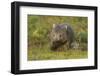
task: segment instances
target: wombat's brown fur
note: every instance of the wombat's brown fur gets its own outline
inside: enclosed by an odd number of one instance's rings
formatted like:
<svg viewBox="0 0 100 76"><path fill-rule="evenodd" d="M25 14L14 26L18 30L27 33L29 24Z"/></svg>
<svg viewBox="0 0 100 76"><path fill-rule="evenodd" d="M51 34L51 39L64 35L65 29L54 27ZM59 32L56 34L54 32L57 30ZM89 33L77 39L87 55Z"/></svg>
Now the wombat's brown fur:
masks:
<svg viewBox="0 0 100 76"><path fill-rule="evenodd" d="M72 28L72 27L67 24L53 24L53 26L52 30L50 34L51 45L51 49L54 50L58 49L60 47L65 44L68 44L66 46L67 48L71 48L71 45L74 40L74 32Z"/></svg>

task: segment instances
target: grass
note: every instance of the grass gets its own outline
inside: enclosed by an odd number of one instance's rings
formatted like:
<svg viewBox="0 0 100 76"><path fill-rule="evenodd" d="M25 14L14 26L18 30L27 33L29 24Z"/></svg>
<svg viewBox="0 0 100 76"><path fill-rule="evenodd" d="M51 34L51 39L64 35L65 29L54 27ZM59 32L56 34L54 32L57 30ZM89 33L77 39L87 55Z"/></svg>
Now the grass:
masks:
<svg viewBox="0 0 100 76"><path fill-rule="evenodd" d="M28 50L28 60L31 60L29 61L34 60L52 60L65 59L78 59L87 58L88 56L88 54L86 50L82 51L83 50L74 50L74 49L59 51L54 51L50 50L48 46L46 46L39 48L35 47Z"/></svg>

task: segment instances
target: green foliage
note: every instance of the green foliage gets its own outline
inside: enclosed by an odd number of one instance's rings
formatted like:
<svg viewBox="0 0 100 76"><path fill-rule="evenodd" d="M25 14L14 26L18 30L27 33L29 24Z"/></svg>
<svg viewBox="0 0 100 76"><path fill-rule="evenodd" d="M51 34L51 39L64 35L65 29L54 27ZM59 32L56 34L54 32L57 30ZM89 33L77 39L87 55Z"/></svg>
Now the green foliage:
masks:
<svg viewBox="0 0 100 76"><path fill-rule="evenodd" d="M66 16L50 16L34 15L28 15L28 60L37 60L52 59L66 59L81 58L86 58L87 56L87 50L86 52L87 48L86 50L87 46L87 22L88 24L87 19L87 17L82 17ZM80 45L79 47L82 49L72 50L74 49L67 50L66 48L62 51L58 52L54 52L50 50L50 45L49 34L52 28L52 26L55 22L55 24L63 23L67 23L71 25L75 33L75 41L79 43ZM86 51L81 51L84 50Z"/></svg>
<svg viewBox="0 0 100 76"><path fill-rule="evenodd" d="M78 35L77 39L78 39L80 43L87 43L87 32L79 32Z"/></svg>

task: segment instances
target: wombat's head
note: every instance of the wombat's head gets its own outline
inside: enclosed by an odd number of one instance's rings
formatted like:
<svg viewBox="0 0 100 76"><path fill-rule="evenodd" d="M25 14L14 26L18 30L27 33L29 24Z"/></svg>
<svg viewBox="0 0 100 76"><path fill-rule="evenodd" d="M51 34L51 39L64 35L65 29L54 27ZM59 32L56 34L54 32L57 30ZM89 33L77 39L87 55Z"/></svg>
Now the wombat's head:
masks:
<svg viewBox="0 0 100 76"><path fill-rule="evenodd" d="M58 24L53 24L53 27L50 35L51 37L51 41L54 42L63 42L67 40L66 37L67 39L66 28L66 27L62 25Z"/></svg>

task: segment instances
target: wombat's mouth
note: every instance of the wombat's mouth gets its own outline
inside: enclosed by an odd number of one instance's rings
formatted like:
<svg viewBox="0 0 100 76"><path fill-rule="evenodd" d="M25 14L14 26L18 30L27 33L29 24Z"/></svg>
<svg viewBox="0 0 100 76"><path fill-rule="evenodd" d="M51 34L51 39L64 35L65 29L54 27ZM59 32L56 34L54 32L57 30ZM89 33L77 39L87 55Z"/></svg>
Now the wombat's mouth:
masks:
<svg viewBox="0 0 100 76"><path fill-rule="evenodd" d="M53 42L51 46L51 50L55 50L59 47L60 43L58 41L54 41L56 42Z"/></svg>
<svg viewBox="0 0 100 76"><path fill-rule="evenodd" d="M65 44L60 41L56 41L52 43L51 50L57 50L60 46L64 45L62 44Z"/></svg>

